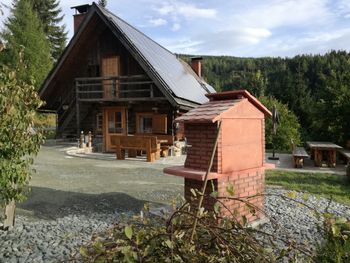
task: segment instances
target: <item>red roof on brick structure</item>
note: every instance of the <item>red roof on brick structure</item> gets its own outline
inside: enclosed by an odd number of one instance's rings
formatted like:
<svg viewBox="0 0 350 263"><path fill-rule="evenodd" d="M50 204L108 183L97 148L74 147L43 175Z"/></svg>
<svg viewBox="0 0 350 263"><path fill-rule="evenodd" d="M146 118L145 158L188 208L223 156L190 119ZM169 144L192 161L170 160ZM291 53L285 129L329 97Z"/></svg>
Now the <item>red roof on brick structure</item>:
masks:
<svg viewBox="0 0 350 263"><path fill-rule="evenodd" d="M267 116L272 116L271 112L259 101L246 90L236 90L234 91L230 91L206 95L210 100L210 101L195 108L186 113L180 117L176 119L176 122L215 122L220 119L220 116L224 113L242 102L247 100Z"/></svg>

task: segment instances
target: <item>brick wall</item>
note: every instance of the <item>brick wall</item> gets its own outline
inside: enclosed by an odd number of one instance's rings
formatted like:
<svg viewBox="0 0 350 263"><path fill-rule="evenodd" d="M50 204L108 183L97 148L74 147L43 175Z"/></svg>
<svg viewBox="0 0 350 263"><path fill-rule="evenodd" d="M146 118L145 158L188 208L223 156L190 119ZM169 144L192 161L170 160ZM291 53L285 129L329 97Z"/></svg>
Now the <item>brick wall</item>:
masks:
<svg viewBox="0 0 350 263"><path fill-rule="evenodd" d="M184 127L184 123L180 122L182 123L179 123L178 128L176 130L175 139L178 140L183 140L185 137L184 132L185 134Z"/></svg>
<svg viewBox="0 0 350 263"><path fill-rule="evenodd" d="M257 195L264 192L264 183L265 175L263 167L262 169L253 169L241 172L225 177L223 177L209 181L207 186L206 193L209 194L212 192L212 182L216 192L217 190L220 197L227 197L228 195L226 188L228 185L232 185L235 193L233 197L237 197L239 198ZM222 208L221 211L222 216L230 217L233 213L240 216L246 216L249 222L254 221L263 217L263 213L259 212L254 216L249 210L249 209L245 203L238 201L224 199L225 206L229 209ZM186 200L190 201L192 196L190 189L197 189L201 191L203 182L185 178L185 196ZM258 208L263 210L264 200L263 195L249 199L249 202ZM212 209L216 201L212 198L205 198L202 206L208 209Z"/></svg>
<svg viewBox="0 0 350 263"><path fill-rule="evenodd" d="M185 163L185 167L188 168L200 170L207 170L211 155L212 150L215 140L217 133L217 124L206 123L204 124L185 124L185 134L187 141L187 143L192 146L188 150L187 157ZM222 160L221 151L221 144L219 143L216 152L214 159L213 165L211 171L221 173L221 158ZM219 142L221 141L221 138L219 138Z"/></svg>

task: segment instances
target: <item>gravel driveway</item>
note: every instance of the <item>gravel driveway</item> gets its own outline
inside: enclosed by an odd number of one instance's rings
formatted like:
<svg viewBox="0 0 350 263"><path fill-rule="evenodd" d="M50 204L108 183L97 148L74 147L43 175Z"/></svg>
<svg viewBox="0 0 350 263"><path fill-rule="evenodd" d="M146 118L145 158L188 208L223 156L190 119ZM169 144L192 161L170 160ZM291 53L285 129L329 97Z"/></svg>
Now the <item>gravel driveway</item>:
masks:
<svg viewBox="0 0 350 263"><path fill-rule="evenodd" d="M167 203L177 195L183 193L183 179L162 174L163 168L176 163L182 163L183 158L171 159L166 162L162 160L155 163L148 163L144 161L116 160L112 154L112 158L97 159L73 157L66 154L67 146L43 146L36 160L34 167L37 172L30 181L32 190L27 201L19 206L37 218L53 219L72 214L88 214L92 212L107 212L138 211L142 208L145 201L150 202L155 206Z"/></svg>
<svg viewBox="0 0 350 263"><path fill-rule="evenodd" d="M183 195L183 179L161 173L164 167L183 163L184 158L169 158L152 163L128 160L123 161L115 160L114 155L106 155L101 158L83 158L66 155L67 146L53 146L43 146L36 160L34 167L37 171L33 176L31 183L32 190L27 201L19 205L16 227L9 231L0 231L0 262L66 262L79 251L79 247L89 241L93 233L102 231L120 218L122 213L132 214L141 210L145 202L150 202L152 208L162 207L179 194ZM321 222L312 217L309 210L292 202L287 202L276 196L270 196L265 199L266 213L280 224L284 230L277 235L295 239L299 242L314 245L320 242L321 237L316 228ZM310 196L308 204L321 210L328 207L330 211L340 216L344 216L350 219L350 208L336 203L329 204L327 200ZM272 233L277 233L270 223L263 226L263 230ZM285 190L268 189L266 193L275 194L285 194ZM302 194L298 194L298 199L302 199Z"/></svg>

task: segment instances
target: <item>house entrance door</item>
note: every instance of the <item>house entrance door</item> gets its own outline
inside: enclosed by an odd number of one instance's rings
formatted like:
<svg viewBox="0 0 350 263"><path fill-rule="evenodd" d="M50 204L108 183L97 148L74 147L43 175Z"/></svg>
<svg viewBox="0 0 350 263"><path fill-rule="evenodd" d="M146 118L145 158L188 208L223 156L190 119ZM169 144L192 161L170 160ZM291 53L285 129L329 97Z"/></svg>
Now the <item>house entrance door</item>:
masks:
<svg viewBox="0 0 350 263"><path fill-rule="evenodd" d="M114 56L107 56L102 58L102 77L118 77L120 74L120 69L119 56L112 55ZM114 79L109 79L107 80L103 80L103 84L104 98L106 99L110 99L119 97L119 81Z"/></svg>
<svg viewBox="0 0 350 263"><path fill-rule="evenodd" d="M125 108L121 107L114 107L112 108L108 108L104 109L104 134L105 150L108 152L114 152L115 150L115 146L113 142L112 137L114 135L125 135L126 133L126 127Z"/></svg>

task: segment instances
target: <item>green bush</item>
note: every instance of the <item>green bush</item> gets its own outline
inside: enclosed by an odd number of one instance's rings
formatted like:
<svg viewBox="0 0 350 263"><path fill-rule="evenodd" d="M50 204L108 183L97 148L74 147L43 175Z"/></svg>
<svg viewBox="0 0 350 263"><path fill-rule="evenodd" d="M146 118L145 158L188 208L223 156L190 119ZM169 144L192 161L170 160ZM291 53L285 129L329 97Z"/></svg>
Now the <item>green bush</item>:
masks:
<svg viewBox="0 0 350 263"><path fill-rule="evenodd" d="M147 204L141 215L121 220L106 232L94 236L90 244L80 248L80 257L71 260L82 260L86 262L192 262L196 263L203 262L238 262L242 263L261 262L278 262L287 258L291 262L296 262L301 252L293 241L285 240L281 237L276 237L269 233L265 233L258 229L249 227L245 216L241 216L233 211L230 218L219 217L221 209L228 209L222 204L222 199L229 199L240 200L249 210L254 215L261 211L249 202L249 198L242 199L226 197L222 198L211 197L215 203L213 211L207 211L202 208L199 213L188 203L182 204L171 213L158 216L150 216ZM312 256L303 253L304 262L310 262ZM191 240L195 218L199 220L194 232L194 239ZM276 240L281 241L286 245L283 249L278 246ZM199 201L194 197L194 202ZM195 190L192 195L196 195Z"/></svg>
<svg viewBox="0 0 350 263"><path fill-rule="evenodd" d="M325 242L318 250L318 255L316 261L322 263L343 263L350 262L350 221L348 221L344 218L335 218L326 215L324 223L325 235Z"/></svg>
<svg viewBox="0 0 350 263"><path fill-rule="evenodd" d="M272 118L266 118L265 125L265 129L266 149L272 149L274 144L276 150L291 150L291 139L297 145L301 143L300 134L300 125L298 119L294 113L288 109L288 106L280 102L276 99L272 97L263 97L258 98L271 112L274 105L275 105L278 111L279 115L279 124L277 128L277 132L276 137L272 135Z"/></svg>
<svg viewBox="0 0 350 263"><path fill-rule="evenodd" d="M34 129L34 118L36 110L41 107L42 103L33 85L25 83L17 78L17 71L4 66L0 66L0 172L0 208L14 202L21 201L25 198L25 194L28 188L31 172L30 166L33 162L33 156L39 152L40 145L43 141L43 136L41 132Z"/></svg>

